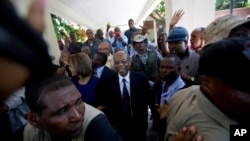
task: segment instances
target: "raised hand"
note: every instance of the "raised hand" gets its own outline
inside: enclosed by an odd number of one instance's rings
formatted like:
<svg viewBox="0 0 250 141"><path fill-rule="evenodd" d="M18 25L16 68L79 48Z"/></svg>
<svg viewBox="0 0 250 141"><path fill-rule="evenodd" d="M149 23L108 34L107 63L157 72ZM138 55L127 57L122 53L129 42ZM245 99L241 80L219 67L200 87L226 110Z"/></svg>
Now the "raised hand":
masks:
<svg viewBox="0 0 250 141"><path fill-rule="evenodd" d="M143 35L150 34L148 31L148 27L144 25L142 26L140 25L142 32L141 34Z"/></svg>
<svg viewBox="0 0 250 141"><path fill-rule="evenodd" d="M108 32L111 26L112 25L108 24L106 26L106 32Z"/></svg>
<svg viewBox="0 0 250 141"><path fill-rule="evenodd" d="M170 24L170 30L177 24L184 14L185 13L183 9L180 9L176 11L175 12L171 19Z"/></svg>

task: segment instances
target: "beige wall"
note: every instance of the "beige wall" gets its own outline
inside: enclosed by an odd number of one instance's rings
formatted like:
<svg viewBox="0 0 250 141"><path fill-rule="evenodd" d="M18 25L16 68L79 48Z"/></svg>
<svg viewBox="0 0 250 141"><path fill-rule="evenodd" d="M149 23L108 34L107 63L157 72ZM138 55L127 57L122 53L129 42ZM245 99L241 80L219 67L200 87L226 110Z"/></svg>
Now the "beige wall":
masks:
<svg viewBox="0 0 250 141"><path fill-rule="evenodd" d="M49 46L50 50L49 49L51 56L52 54L55 58L56 59L52 62L55 64L59 64L60 52L58 45L56 36L52 22L51 15L50 17L50 12L48 9L46 10L45 19L46 28L45 30L44 37L47 42L48 46Z"/></svg>

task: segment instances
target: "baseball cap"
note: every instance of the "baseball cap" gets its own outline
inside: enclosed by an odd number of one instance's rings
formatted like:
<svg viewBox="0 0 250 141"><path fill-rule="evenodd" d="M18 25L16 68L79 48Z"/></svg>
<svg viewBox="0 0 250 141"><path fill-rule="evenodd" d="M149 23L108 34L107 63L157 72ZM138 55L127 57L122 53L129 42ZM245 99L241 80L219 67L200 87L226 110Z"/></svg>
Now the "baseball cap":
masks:
<svg viewBox="0 0 250 141"><path fill-rule="evenodd" d="M169 36L168 36L166 41L168 42L177 41L188 41L189 35L187 29L183 27L175 27L169 32Z"/></svg>
<svg viewBox="0 0 250 141"><path fill-rule="evenodd" d="M236 15L228 15L218 18L209 24L206 28L204 32L204 39L206 44L209 44L220 40L229 36L231 31L237 27L238 27L245 24L250 24L250 21L246 20L246 18Z"/></svg>
<svg viewBox="0 0 250 141"><path fill-rule="evenodd" d="M246 92L250 92L250 88L248 83L246 83L250 78L250 38L248 37L233 37L229 38L226 38L214 43L209 44L205 46L201 52L199 63L199 69L198 71L199 75L213 76L214 77L218 78L233 88Z"/></svg>
<svg viewBox="0 0 250 141"><path fill-rule="evenodd" d="M134 38L134 42L141 42L145 40L146 38L146 37L140 34L136 35Z"/></svg>

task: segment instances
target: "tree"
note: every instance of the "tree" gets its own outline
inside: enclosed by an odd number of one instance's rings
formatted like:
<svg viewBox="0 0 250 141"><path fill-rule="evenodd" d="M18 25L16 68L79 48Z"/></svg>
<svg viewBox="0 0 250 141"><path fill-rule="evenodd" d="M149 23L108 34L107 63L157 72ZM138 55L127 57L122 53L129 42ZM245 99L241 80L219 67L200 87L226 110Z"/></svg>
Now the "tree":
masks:
<svg viewBox="0 0 250 141"><path fill-rule="evenodd" d="M84 41L85 34L85 30L80 26L82 25L77 25L77 28L75 28L72 24L68 24L71 23L66 21L70 21L60 17L53 14L51 14L52 21L55 33L58 40L61 40L63 38L61 32L62 31L64 31L68 36L70 32L74 32L75 33L78 40L80 41Z"/></svg>
<svg viewBox="0 0 250 141"><path fill-rule="evenodd" d="M165 26L165 0L161 0L161 1L158 5L150 15L153 19L160 23L161 23L161 25Z"/></svg>
<svg viewBox="0 0 250 141"><path fill-rule="evenodd" d="M216 10L221 10L230 9L230 0L216 0ZM233 8L235 8L248 7L248 2L249 4L248 0L233 0Z"/></svg>

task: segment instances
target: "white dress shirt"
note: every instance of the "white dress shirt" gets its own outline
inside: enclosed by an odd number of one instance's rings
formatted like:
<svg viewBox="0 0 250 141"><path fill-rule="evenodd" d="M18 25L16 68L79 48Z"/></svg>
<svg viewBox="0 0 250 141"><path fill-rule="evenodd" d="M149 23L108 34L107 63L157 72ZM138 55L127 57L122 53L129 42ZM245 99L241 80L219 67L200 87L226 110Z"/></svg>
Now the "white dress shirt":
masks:
<svg viewBox="0 0 250 141"><path fill-rule="evenodd" d="M123 82L123 79L127 80L126 81L126 85L129 95L130 96L131 96L130 89L130 74L128 71L128 74L124 77L123 77L119 74L118 73L119 78L119 82L121 94L122 97L123 89L123 84L124 86Z"/></svg>

